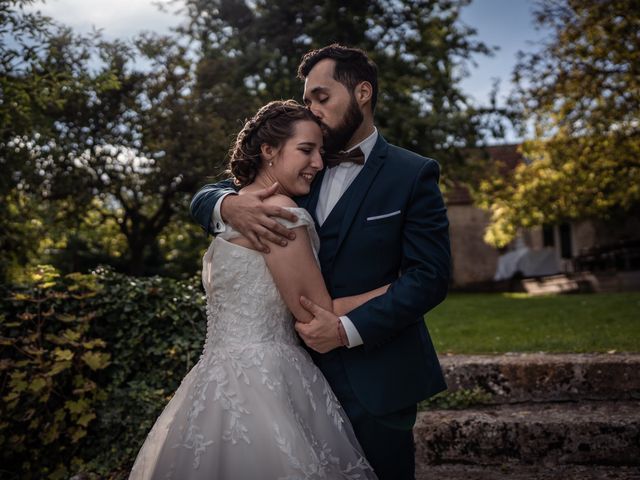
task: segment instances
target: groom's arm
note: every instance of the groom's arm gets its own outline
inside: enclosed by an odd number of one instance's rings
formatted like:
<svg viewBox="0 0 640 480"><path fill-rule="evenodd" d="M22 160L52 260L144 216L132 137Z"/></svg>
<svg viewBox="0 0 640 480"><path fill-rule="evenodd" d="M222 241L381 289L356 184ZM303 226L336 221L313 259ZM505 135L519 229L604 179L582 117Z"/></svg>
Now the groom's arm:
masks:
<svg viewBox="0 0 640 480"><path fill-rule="evenodd" d="M403 252L400 278L392 283L386 293L373 299L348 313L348 317L353 323L361 337L365 348L372 348L387 341L409 325L422 320L423 315L443 301L446 296L450 277L450 250L446 210L442 196L438 186L439 166L435 161L429 160L422 168L412 187L411 199L407 209L401 247Z"/></svg>
<svg viewBox="0 0 640 480"><path fill-rule="evenodd" d="M264 243L268 241L285 247L288 239L295 240L295 233L286 228L272 217L279 217L294 222L298 219L291 211L275 205L265 203L264 200L274 194L278 189L277 182L267 188L249 193L243 192L237 196L237 186L229 179L218 183L207 185L199 190L193 198L190 206L191 214L207 232L214 235L224 230L226 222L248 239L255 250L269 253L269 247Z"/></svg>
<svg viewBox="0 0 640 480"><path fill-rule="evenodd" d="M214 234L219 233L220 229L215 228L215 222L213 214L216 209L216 205L218 205L218 213L220 206L219 204L225 196L231 193L237 193L237 187L231 178L214 184L204 185L194 196L190 205L190 210L191 214L201 227L209 234ZM222 221L221 214L218 220Z"/></svg>

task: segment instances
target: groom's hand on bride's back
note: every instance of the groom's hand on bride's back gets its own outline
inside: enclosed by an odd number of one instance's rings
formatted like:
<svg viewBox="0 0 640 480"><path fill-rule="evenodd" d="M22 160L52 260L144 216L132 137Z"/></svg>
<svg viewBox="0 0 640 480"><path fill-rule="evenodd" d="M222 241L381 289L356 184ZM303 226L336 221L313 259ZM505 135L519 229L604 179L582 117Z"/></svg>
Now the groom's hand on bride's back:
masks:
<svg viewBox="0 0 640 480"><path fill-rule="evenodd" d="M279 185L275 183L270 187L259 191L248 193L241 192L237 195L227 195L223 200L220 208L221 218L248 239L253 249L266 253L270 252L267 242L283 246L287 246L287 240L295 240L295 233L286 228L272 217L280 217L293 222L297 220L296 215L280 206L265 204L263 200L275 194Z"/></svg>

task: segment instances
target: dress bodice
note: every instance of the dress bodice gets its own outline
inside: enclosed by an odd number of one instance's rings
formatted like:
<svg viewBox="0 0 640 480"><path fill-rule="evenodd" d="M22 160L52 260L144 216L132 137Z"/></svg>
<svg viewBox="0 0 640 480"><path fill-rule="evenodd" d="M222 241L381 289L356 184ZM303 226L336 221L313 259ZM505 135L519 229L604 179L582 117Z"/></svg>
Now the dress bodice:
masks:
<svg viewBox="0 0 640 480"><path fill-rule="evenodd" d="M299 343L295 330L292 316L277 289L262 253L250 249L229 241L240 234L228 226L226 231L218 235L211 243L203 258L202 279L207 299L207 336L203 353L205 354L214 346L224 344L245 344L267 342ZM307 211L301 208L288 208L299 218L295 223L282 219L276 219L289 228L303 226L307 227L314 252L317 256L319 242L312 219Z"/></svg>

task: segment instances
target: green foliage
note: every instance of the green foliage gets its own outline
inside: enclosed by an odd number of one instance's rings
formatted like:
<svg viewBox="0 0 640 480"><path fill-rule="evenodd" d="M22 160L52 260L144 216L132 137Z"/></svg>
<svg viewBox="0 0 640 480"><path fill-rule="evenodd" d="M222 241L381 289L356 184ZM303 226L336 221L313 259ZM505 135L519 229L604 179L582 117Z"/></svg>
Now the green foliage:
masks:
<svg viewBox="0 0 640 480"><path fill-rule="evenodd" d="M444 391L422 402L418 406L418 410L445 409L465 409L476 405L480 405L490 403L492 398L488 392L479 387L475 387L472 389L463 389L452 391Z"/></svg>
<svg viewBox="0 0 640 480"><path fill-rule="evenodd" d="M80 471L93 472L102 476L124 477L153 422L182 379L197 360L204 339L204 299L196 278L186 283L157 277L136 279L102 269L89 275L73 274L62 276L49 267L42 267L26 276L25 284L6 289L2 294L0 324L0 394L3 400L0 410L0 439L3 478L65 478Z"/></svg>
<svg viewBox="0 0 640 480"><path fill-rule="evenodd" d="M0 282L10 278L18 278L25 267L38 253L40 240L46 236L42 228L41 217L37 214L38 208L31 196L14 189L0 196L0 256Z"/></svg>
<svg viewBox="0 0 640 480"><path fill-rule="evenodd" d="M25 207L16 213L0 200L0 247L0 278L11 278L19 266L49 262L64 272L86 271L102 263L133 275L163 274L186 278L196 270L204 240L188 215L189 200L199 186L220 176L224 169L227 150L242 121L264 103L275 98L301 98L303 84L295 75L299 60L307 50L337 41L366 49L380 67L380 98L376 122L389 141L437 158L443 165L445 178L467 179L477 166L464 161L463 148L482 141L485 113L474 108L460 89L460 81L473 57L490 53L490 49L474 38L475 31L460 22L460 10L469 0L430 0L390 2L271 2L183 1L187 21L171 35L140 34L130 41L107 41L98 34L80 35L39 14L26 14L22 9L30 0L2 2L0 34L13 37L17 41L0 43L0 92L10 101L0 102L0 199L15 203L18 196ZM32 218L39 222L41 242L32 241L33 230L21 224Z"/></svg>
<svg viewBox="0 0 640 480"><path fill-rule="evenodd" d="M101 285L108 294L95 301L98 321L95 325L95 334L106 341L113 359L104 383L107 397L100 408L94 431L87 443L87 458L91 458L90 468L103 475L117 467L129 467L147 433L158 415L183 378L197 361L203 346L206 323L204 312L204 298L198 277L185 282L162 277L140 278L128 277L101 269L97 274Z"/></svg>
<svg viewBox="0 0 640 480"><path fill-rule="evenodd" d="M0 252L0 277L10 278L16 264L23 266L33 259L55 263L67 272L87 269L104 262L133 274L172 273L184 278L194 273L202 244L191 243L187 252L181 248L187 243L160 246L160 236L172 239L170 223L188 223L188 201L198 185L219 171L229 144L226 122L234 108L217 108L223 101L195 89L195 64L183 45L173 37L142 34L130 42L103 40L98 33L81 36L41 15L23 12L24 1L2 2L0 35L13 37L14 42L0 42L0 91L5 101L0 102L0 198L23 198L30 206L17 214L0 201L0 243L13 247ZM47 225L46 232L54 247L43 250L23 234L20 223L34 217ZM192 226L183 233L188 237L197 229ZM50 216L40 213L40 205L49 210Z"/></svg>
<svg viewBox="0 0 640 480"><path fill-rule="evenodd" d="M636 0L599 1L547 0L540 4L536 15L539 25L552 30L551 39L537 52L523 56L514 73L514 78L519 85L510 102L519 110L522 125L534 127L535 138L524 143L523 152L529 163L521 165L509 176L496 176L482 183L479 194L482 206L491 211L491 223L484 238L493 245L504 246L517 234L519 228L578 219L594 218L608 220L637 212L640 202L640 53L637 31L640 20L640 10Z"/></svg>
<svg viewBox="0 0 640 480"><path fill-rule="evenodd" d="M2 397L0 432L0 447L4 468L10 465L18 471L49 475L53 478L66 473L64 464L60 463L61 458L72 459L96 416L96 405L106 398L105 392L98 388L99 375L110 363L111 356L105 349L106 343L89 330L96 314L86 306L101 289L89 278L76 277L60 278L50 267L31 273L31 285L11 291L4 300L0 322L2 328L0 366Z"/></svg>
<svg viewBox="0 0 640 480"><path fill-rule="evenodd" d="M61 71L45 70L39 67L46 54L46 47L52 37L61 33L51 20L37 13L27 15L22 8L34 2L27 0L0 1L0 95L0 195L0 281L16 275L18 268L25 265L38 254L38 247L40 212L38 212L36 191L42 181L39 172L33 168L27 145L31 141L42 138L52 131L55 114L48 115L59 107L65 91L70 90L77 80ZM26 179L34 189L26 188Z"/></svg>

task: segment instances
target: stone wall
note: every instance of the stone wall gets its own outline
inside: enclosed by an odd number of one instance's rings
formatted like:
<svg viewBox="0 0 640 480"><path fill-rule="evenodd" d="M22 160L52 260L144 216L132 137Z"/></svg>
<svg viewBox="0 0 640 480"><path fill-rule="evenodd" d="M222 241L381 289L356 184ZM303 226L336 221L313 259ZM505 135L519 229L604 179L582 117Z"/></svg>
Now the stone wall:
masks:
<svg viewBox="0 0 640 480"><path fill-rule="evenodd" d="M453 273L453 286L463 286L473 283L493 280L499 255L498 250L485 243L483 239L484 232L489 219L488 213L472 205L448 205L448 212L452 255Z"/></svg>

